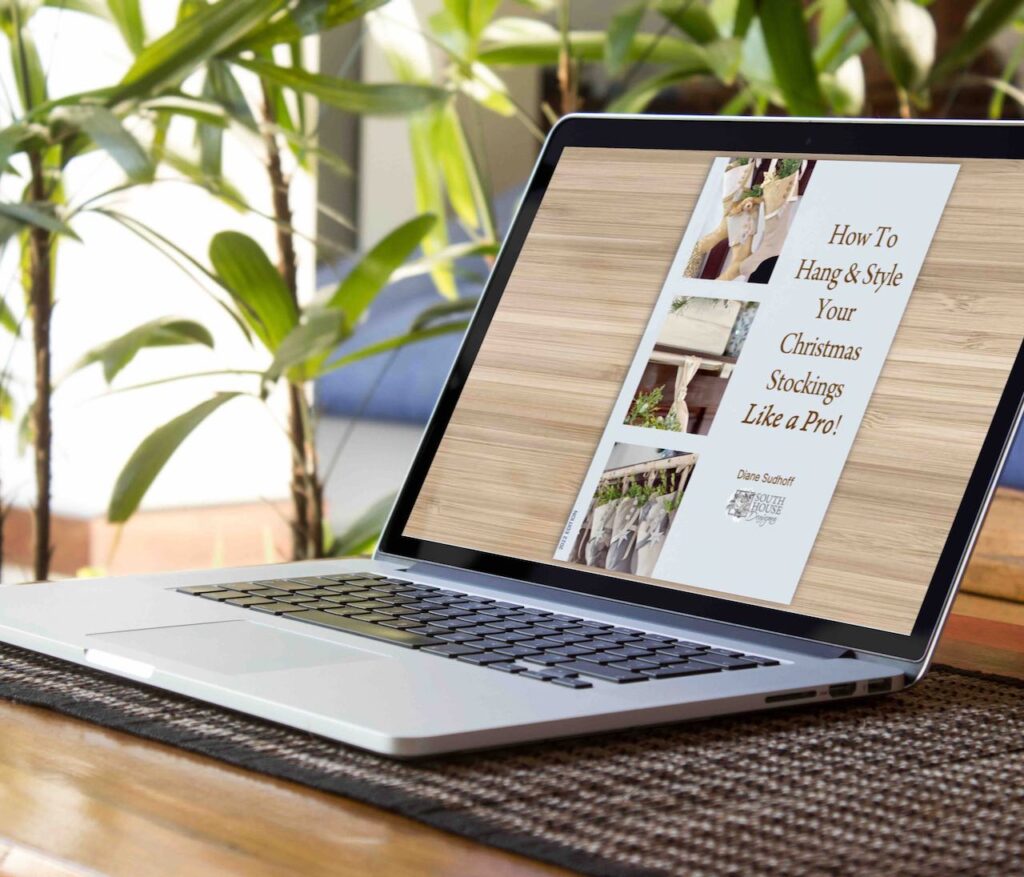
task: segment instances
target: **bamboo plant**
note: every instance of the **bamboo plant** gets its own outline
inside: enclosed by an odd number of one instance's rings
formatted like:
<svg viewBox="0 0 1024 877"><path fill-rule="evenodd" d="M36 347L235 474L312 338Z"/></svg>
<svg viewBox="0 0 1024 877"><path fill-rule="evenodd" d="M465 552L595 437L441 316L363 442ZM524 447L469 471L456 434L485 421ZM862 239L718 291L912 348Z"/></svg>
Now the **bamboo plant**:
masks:
<svg viewBox="0 0 1024 877"><path fill-rule="evenodd" d="M227 185L220 162L224 134L255 137L263 154L271 209L267 217L276 226L276 265L253 239L235 232L218 234L209 245L210 269L192 262L225 296L224 304L267 355L268 364L250 393L220 392L167 423L143 442L117 479L108 512L109 521L122 522L132 515L154 478L187 435L225 402L247 396L266 401L274 385L282 384L288 400L287 431L291 453L292 558L323 557L334 541L351 548L351 540L331 540L324 525L323 478L317 457L314 412L310 403L312 382L329 372L360 359L462 327L453 317L468 304L456 301L439 310L427 312L402 335L332 361L332 351L353 334L367 310L393 274L442 222L426 212L392 231L358 262L331 295L310 303L300 302L298 285L297 236L291 205L287 159L310 170L312 158L339 171L342 161L315 140L315 119L305 111L307 98L355 114L398 114L426 111L448 99L445 89L418 83L369 85L307 70L300 40L321 28L343 24L385 0L350 0L326 4L322 18L297 18L243 39L204 63L201 93L184 95L195 121L202 173L222 190ZM121 349L127 341L123 335L92 351L88 361L105 361L110 349ZM239 76L258 80L258 99L250 100L239 82ZM434 253L429 265L434 271L447 267L448 253ZM171 105L164 112L174 116L178 108ZM182 15L178 28L187 25L188 15Z"/></svg>

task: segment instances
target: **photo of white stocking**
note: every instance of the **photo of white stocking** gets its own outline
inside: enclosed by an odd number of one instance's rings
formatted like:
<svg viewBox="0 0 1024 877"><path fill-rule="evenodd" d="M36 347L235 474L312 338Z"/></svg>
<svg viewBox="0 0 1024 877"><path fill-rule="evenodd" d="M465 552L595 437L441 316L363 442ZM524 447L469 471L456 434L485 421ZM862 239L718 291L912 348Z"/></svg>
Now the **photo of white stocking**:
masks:
<svg viewBox="0 0 1024 877"><path fill-rule="evenodd" d="M684 356L682 363L678 366L674 392L674 397L671 409L674 413L679 424L679 429L686 432L690 413L685 401L689 384L699 370L702 361L699 357L691 356Z"/></svg>

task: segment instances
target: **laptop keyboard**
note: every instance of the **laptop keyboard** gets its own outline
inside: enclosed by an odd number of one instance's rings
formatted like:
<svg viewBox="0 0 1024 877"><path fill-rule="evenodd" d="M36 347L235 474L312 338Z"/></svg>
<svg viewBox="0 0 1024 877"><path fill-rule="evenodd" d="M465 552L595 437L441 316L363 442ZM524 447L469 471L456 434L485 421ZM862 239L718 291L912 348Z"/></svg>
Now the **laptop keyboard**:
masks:
<svg viewBox="0 0 1024 877"><path fill-rule="evenodd" d="M398 645L443 657L572 689L591 688L594 680L620 684L742 670L777 665L777 660L516 604L369 573L354 573L210 586L182 587L178 592Z"/></svg>

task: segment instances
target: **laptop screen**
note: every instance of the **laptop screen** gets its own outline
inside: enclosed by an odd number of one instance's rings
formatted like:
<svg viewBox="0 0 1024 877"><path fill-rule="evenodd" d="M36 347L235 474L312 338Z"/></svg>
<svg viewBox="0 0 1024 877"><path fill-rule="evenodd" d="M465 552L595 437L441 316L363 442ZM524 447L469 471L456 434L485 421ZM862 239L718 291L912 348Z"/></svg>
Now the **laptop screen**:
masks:
<svg viewBox="0 0 1024 877"><path fill-rule="evenodd" d="M1024 178L1019 161L761 154L735 155L666 149L572 147L563 150L406 524L402 535L513 558L579 569L901 634L910 633L1024 334Z"/></svg>

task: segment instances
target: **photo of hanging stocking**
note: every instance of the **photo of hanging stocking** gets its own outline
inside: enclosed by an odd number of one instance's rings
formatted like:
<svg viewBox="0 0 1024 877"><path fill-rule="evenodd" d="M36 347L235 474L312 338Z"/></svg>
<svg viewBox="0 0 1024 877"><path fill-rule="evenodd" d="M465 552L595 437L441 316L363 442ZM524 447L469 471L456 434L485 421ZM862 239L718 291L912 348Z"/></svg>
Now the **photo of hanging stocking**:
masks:
<svg viewBox="0 0 1024 877"><path fill-rule="evenodd" d="M679 429L684 432L688 431L689 412L686 403L686 398L688 386L699 370L702 361L699 357L691 356L684 356L682 363L678 366L673 395L673 402L671 408L679 424Z"/></svg>
<svg viewBox="0 0 1024 877"><path fill-rule="evenodd" d="M615 512L621 500L613 500L595 508L592 521L591 534L586 546L585 555L585 563L590 566L605 567L611 542Z"/></svg>
<svg viewBox="0 0 1024 877"><path fill-rule="evenodd" d="M626 572L630 571L637 535L637 529L641 513L641 505L632 497L627 495L620 500L614 516L611 539L605 569Z"/></svg>
<svg viewBox="0 0 1024 877"><path fill-rule="evenodd" d="M695 247L689 263L686 268L685 276L698 277L706 256L720 243L729 239L728 216L742 199L743 193L749 189L756 167L756 159L745 157L731 159L722 176L722 197L721 205L722 217L717 227L703 236Z"/></svg>
<svg viewBox="0 0 1024 877"><path fill-rule="evenodd" d="M664 544L675 507L676 492L652 496L642 509L631 571L640 576L652 576L655 565Z"/></svg>

